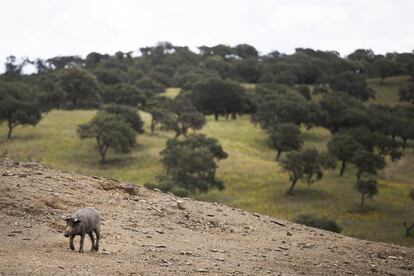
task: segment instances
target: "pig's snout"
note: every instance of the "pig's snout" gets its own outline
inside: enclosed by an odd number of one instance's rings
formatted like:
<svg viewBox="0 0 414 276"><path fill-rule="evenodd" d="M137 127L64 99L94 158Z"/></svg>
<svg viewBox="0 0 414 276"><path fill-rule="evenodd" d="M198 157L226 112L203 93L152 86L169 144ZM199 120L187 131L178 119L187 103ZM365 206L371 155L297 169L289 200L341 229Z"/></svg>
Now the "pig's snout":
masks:
<svg viewBox="0 0 414 276"><path fill-rule="evenodd" d="M69 234L68 233L64 233L65 238L66 237L69 237Z"/></svg>

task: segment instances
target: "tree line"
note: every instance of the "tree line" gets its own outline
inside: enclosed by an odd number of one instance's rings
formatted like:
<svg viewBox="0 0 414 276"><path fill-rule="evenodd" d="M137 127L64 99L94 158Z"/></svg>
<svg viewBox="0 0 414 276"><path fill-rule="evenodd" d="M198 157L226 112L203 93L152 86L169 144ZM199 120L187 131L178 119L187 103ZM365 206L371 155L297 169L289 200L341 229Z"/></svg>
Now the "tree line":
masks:
<svg viewBox="0 0 414 276"><path fill-rule="evenodd" d="M237 119L238 115L249 114L253 123L263 128L269 134L269 144L276 152L275 158L289 175L291 182L288 194L293 194L298 181L303 181L310 185L323 177L325 170L335 168L339 162L341 177L351 163L355 168L356 188L361 194L361 207L366 197L374 196L378 189L376 177L378 170L384 168L388 160L392 161L401 158L408 141L414 138L414 82L410 82L400 90L400 100L406 104L392 106L368 104L368 100L375 98L375 91L368 87L366 79L370 77L380 77L382 85L386 83L386 78L394 75L407 74L414 80L414 53L389 53L385 55L376 55L370 50L360 49L343 58L336 52L298 48L291 56L275 51L261 56L252 45L240 44L234 47L223 45L199 47L199 53L194 53L187 47L175 46L166 41L151 47L140 48L138 57L132 52L117 52L113 55L92 52L83 58L76 56L63 56L42 60L17 59L11 55L5 62L5 71L0 77L0 122L5 121L9 129L7 138L12 137L12 130L19 125L36 125L41 119L42 114L52 109L99 109L96 115L89 123L79 126L78 133L81 139L95 138L101 162L105 162L109 147L119 152L128 152L136 144L136 135L143 133L143 122L137 110L148 112L151 116L150 131L153 135L158 127L174 133L174 138L167 141L166 147L161 154L166 173L160 176L159 183L163 190L184 194L190 192L207 191L209 187L223 188L224 184L215 178L217 162L227 157L217 140L195 133L206 124L205 115L213 115L215 119ZM327 145L327 152L320 152L315 149L303 149L302 125L306 128L323 127L331 132L332 138ZM180 95L173 99L160 95L168 87L182 87ZM29 75L23 73L23 69L30 64L36 68L36 72ZM240 83L255 83L255 89L247 89Z"/></svg>

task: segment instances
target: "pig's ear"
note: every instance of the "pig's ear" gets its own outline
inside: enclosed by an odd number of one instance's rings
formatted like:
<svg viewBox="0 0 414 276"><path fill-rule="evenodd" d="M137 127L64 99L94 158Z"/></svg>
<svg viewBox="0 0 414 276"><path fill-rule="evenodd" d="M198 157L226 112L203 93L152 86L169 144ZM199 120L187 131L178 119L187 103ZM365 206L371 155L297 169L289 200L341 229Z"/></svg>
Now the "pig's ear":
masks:
<svg viewBox="0 0 414 276"><path fill-rule="evenodd" d="M72 219L71 218L70 216L65 216L67 217L62 217L63 220L67 222Z"/></svg>

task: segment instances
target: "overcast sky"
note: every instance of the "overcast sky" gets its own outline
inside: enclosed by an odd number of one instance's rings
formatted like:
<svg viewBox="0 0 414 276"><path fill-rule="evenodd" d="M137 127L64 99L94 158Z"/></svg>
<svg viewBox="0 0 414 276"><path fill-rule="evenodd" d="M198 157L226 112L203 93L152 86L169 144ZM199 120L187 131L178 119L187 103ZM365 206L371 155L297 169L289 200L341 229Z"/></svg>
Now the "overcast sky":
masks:
<svg viewBox="0 0 414 276"><path fill-rule="evenodd" d="M187 45L194 49L202 44L210 46L220 43L232 45L247 43L253 45L263 54L273 50L290 53L297 47L308 47L325 50L336 50L345 55L358 48L371 48L377 53L410 51L414 50L414 0L206 0L202 1L198 0L0 0L0 63L4 61L6 56L10 55L47 58L59 55L85 55L92 51L103 53L113 53L118 50L136 50L140 47L153 45L159 41L169 41L176 45Z"/></svg>

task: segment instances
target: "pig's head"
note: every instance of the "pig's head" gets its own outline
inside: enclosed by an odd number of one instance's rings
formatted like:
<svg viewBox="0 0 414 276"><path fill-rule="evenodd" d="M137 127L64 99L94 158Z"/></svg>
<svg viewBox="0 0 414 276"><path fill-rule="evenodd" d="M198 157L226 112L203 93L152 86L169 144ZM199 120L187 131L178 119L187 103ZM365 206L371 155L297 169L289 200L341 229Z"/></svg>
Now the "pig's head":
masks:
<svg viewBox="0 0 414 276"><path fill-rule="evenodd" d="M66 217L65 220L67 224L66 229L64 235L65 237L69 237L80 233L80 222L82 221L77 218L70 217Z"/></svg>

